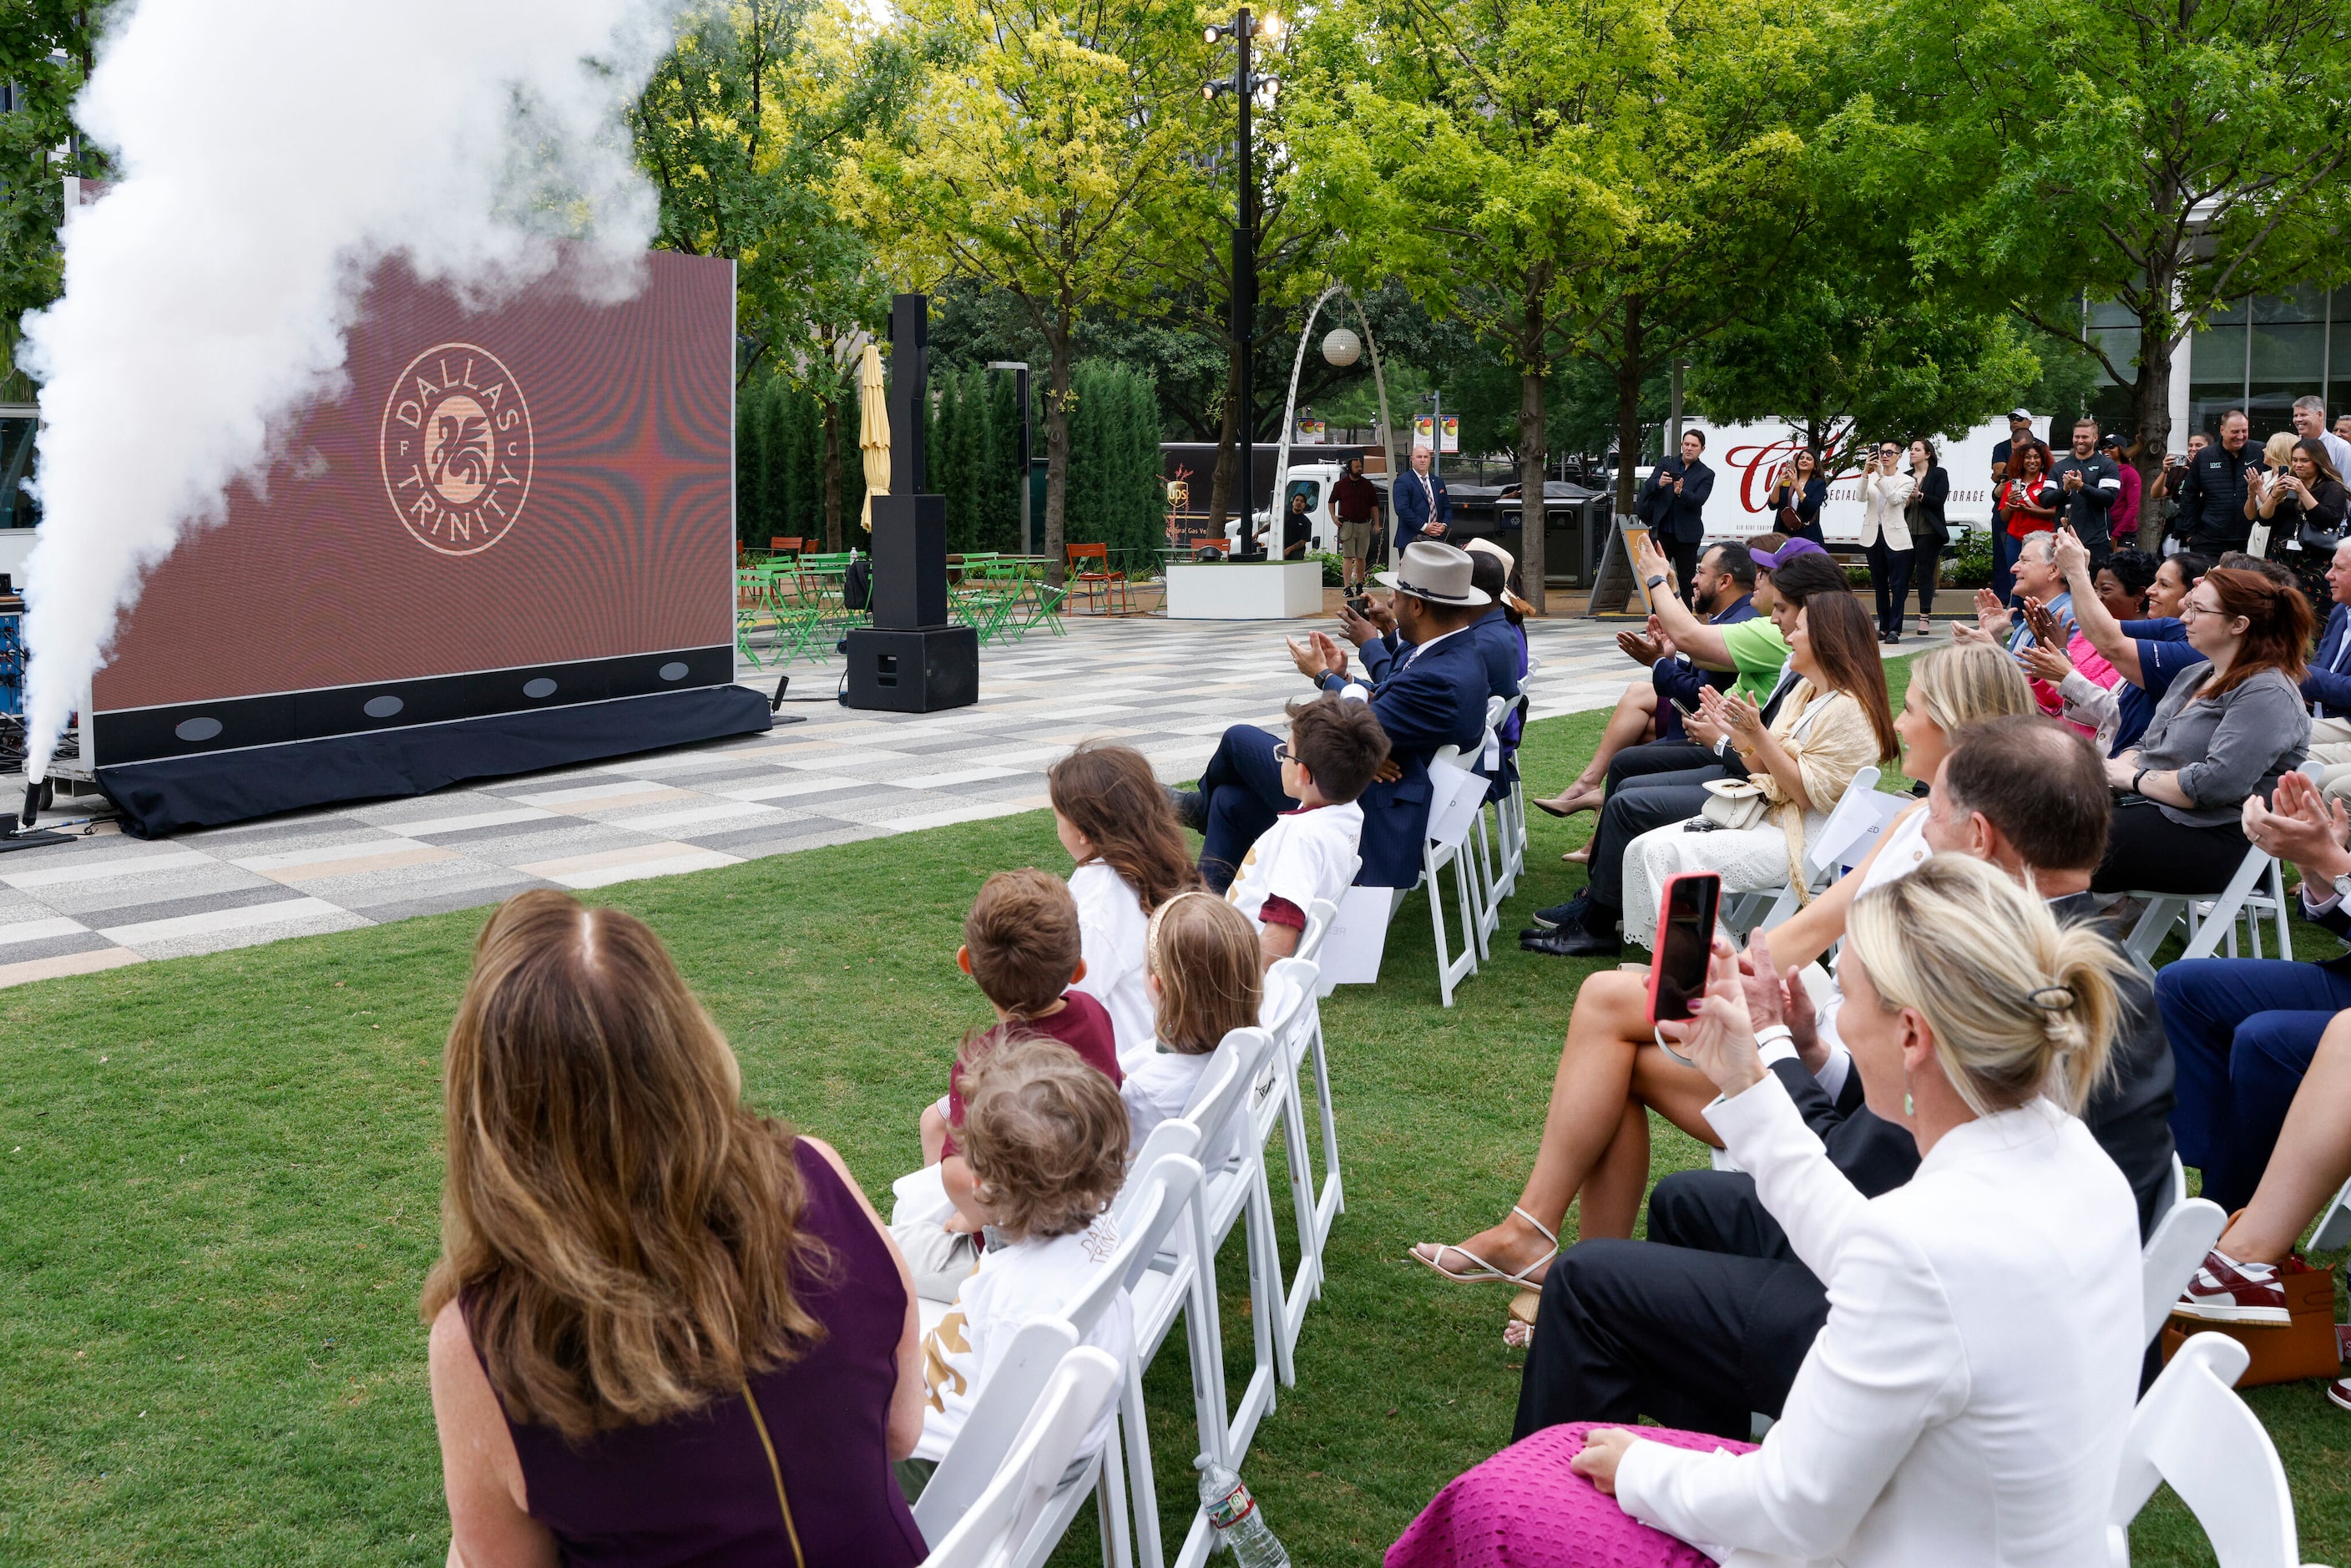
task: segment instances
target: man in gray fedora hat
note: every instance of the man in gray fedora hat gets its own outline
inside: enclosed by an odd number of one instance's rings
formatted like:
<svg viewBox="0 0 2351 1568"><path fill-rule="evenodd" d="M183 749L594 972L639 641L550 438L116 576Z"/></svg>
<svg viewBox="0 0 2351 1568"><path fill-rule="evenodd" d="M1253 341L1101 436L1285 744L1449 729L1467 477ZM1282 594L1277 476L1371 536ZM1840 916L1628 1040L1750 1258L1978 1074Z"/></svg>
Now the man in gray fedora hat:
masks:
<svg viewBox="0 0 2351 1568"><path fill-rule="evenodd" d="M1364 814L1358 884L1409 888L1417 879L1431 795L1427 767L1430 755L1447 744L1472 752L1482 743L1489 678L1481 649L1468 632L1491 599L1472 584L1473 563L1465 550L1419 539L1405 548L1396 570L1374 580L1393 589L1390 608L1396 624L1380 639L1390 657L1384 674L1367 689L1368 672L1351 672L1348 653L1325 632L1288 643L1299 671L1327 691L1368 700L1390 743L1389 759L1360 800ZM1186 823L1205 836L1199 868L1211 891L1228 889L1251 845L1293 801L1282 792L1273 735L1257 726L1240 725L1227 729L1195 792L1177 794L1177 808Z"/></svg>

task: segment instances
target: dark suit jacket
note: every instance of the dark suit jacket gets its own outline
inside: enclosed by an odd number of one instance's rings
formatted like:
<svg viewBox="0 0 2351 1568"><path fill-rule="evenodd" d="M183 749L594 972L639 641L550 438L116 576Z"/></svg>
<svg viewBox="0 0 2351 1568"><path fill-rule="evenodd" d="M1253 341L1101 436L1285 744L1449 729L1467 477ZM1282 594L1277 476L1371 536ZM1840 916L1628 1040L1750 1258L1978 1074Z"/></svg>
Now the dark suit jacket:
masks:
<svg viewBox="0 0 2351 1568"><path fill-rule="evenodd" d="M2331 667L2344 655L2346 636L2351 634L2351 611L2337 603L2330 610L2317 648L2300 687L2304 699L2320 704L2322 716L2351 716L2351 657L2344 657L2345 668L2337 673Z"/></svg>
<svg viewBox="0 0 2351 1568"><path fill-rule="evenodd" d="M1395 549L1398 555L1407 544L1421 537L1423 526L1430 521L1448 522L1452 507L1441 475L1432 472L1426 477L1428 488L1424 488L1421 476L1409 466L1391 482L1389 496L1395 521ZM1428 490L1434 489L1434 508Z"/></svg>
<svg viewBox="0 0 2351 1568"><path fill-rule="evenodd" d="M2186 466L2186 474L2174 483L2172 493L2179 507L2173 531L2186 538L2189 549L2211 555L2244 548L2252 525L2242 511L2247 491L2245 469L2259 463L2262 452L2251 443L2235 453L2227 452L2217 441L2202 449Z"/></svg>
<svg viewBox="0 0 2351 1568"><path fill-rule="evenodd" d="M1635 501L1635 512L1656 535L1687 545L1701 542L1704 537L1703 507L1714 483L1715 471L1702 460L1686 467L1677 455L1657 465ZM1685 479L1678 497L1666 487L1677 476Z"/></svg>
<svg viewBox="0 0 2351 1568"><path fill-rule="evenodd" d="M1365 816L1358 849L1363 862L1357 884L1409 888L1418 880L1431 796L1427 760L1437 749L1450 743L1471 754L1482 742L1489 679L1484 646L1469 632L1432 643L1426 653L1413 655L1410 644L1386 643L1385 674L1375 685L1369 701L1390 742L1390 755L1402 772L1396 781L1373 783L1360 800ZM1321 685L1337 692L1345 683L1327 674Z"/></svg>

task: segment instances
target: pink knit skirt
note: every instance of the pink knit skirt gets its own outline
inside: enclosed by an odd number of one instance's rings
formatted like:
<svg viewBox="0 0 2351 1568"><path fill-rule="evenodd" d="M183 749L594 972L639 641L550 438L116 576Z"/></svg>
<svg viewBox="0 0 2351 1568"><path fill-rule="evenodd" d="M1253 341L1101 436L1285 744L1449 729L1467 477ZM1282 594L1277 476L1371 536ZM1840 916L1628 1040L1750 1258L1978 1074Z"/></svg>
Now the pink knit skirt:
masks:
<svg viewBox="0 0 2351 1568"><path fill-rule="evenodd" d="M1712 1560L1698 1549L1631 1518L1610 1498L1569 1468L1589 1431L1625 1423L1571 1423L1544 1428L1458 1476L1441 1491L1385 1554L1385 1568L1712 1568ZM1641 1437L1698 1451L1749 1452L1754 1446L1706 1434L1641 1427Z"/></svg>

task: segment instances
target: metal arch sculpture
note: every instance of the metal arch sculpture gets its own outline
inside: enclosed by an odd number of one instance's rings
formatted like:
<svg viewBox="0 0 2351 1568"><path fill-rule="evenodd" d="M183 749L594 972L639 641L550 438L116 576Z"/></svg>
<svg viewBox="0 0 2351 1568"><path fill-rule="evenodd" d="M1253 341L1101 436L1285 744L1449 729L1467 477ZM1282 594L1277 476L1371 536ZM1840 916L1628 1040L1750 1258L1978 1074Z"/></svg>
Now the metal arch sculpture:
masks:
<svg viewBox="0 0 2351 1568"><path fill-rule="evenodd" d="M1270 498L1269 528L1279 526L1284 510L1290 453L1295 427L1296 397L1305 355L1322 309L1336 296L1343 296L1356 311L1372 364L1380 411L1381 442L1386 476L1393 486L1397 471L1393 426L1384 389L1384 372L1376 340L1359 299L1343 285L1334 283L1322 291L1311 308L1294 357L1278 451L1274 486ZM1248 528L1254 528L1253 508Z"/></svg>

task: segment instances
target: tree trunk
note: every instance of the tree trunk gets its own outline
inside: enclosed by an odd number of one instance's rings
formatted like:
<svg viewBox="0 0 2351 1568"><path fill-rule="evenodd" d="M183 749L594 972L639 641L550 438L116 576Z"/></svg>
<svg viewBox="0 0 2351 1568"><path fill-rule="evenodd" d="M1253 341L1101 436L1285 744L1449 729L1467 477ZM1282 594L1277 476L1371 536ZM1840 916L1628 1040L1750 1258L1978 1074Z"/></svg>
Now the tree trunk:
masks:
<svg viewBox="0 0 2351 1568"><path fill-rule="evenodd" d="M1052 586L1061 587L1064 575L1064 517L1070 459L1070 421L1073 312L1063 311L1057 331L1050 335L1046 426L1048 465L1044 551L1048 558L1047 575Z"/></svg>
<svg viewBox="0 0 2351 1568"><path fill-rule="evenodd" d="M1521 548L1519 558L1523 595L1538 613L1547 610L1545 583L1546 486L1545 392L1543 378L1538 370L1522 370L1520 418L1519 460L1521 493ZM1529 310L1529 327L1538 349L1541 342L1540 308Z"/></svg>
<svg viewBox="0 0 2351 1568"><path fill-rule="evenodd" d="M2147 497L2160 472L2170 435L2170 386L2177 327L2170 307L2173 289L2169 277L2149 280L2147 298L2161 303L2141 321L2138 374L2131 391L2132 419L2139 444L2135 465L2142 477L2142 501L2137 539L2140 548L2159 555L2164 528ZM2148 344L2159 345L2159 352L2147 352Z"/></svg>
<svg viewBox="0 0 2351 1568"><path fill-rule="evenodd" d="M822 457L825 549L829 553L840 553L842 549L842 482L841 438L840 402L837 396L823 404L823 445Z"/></svg>
<svg viewBox="0 0 2351 1568"><path fill-rule="evenodd" d="M1633 514L1637 484L1635 471L1643 450L1639 410L1643 362L1640 350L1642 339L1642 299L1636 294L1626 300L1621 356L1614 369L1618 395L1618 465L1615 510L1620 517Z"/></svg>

